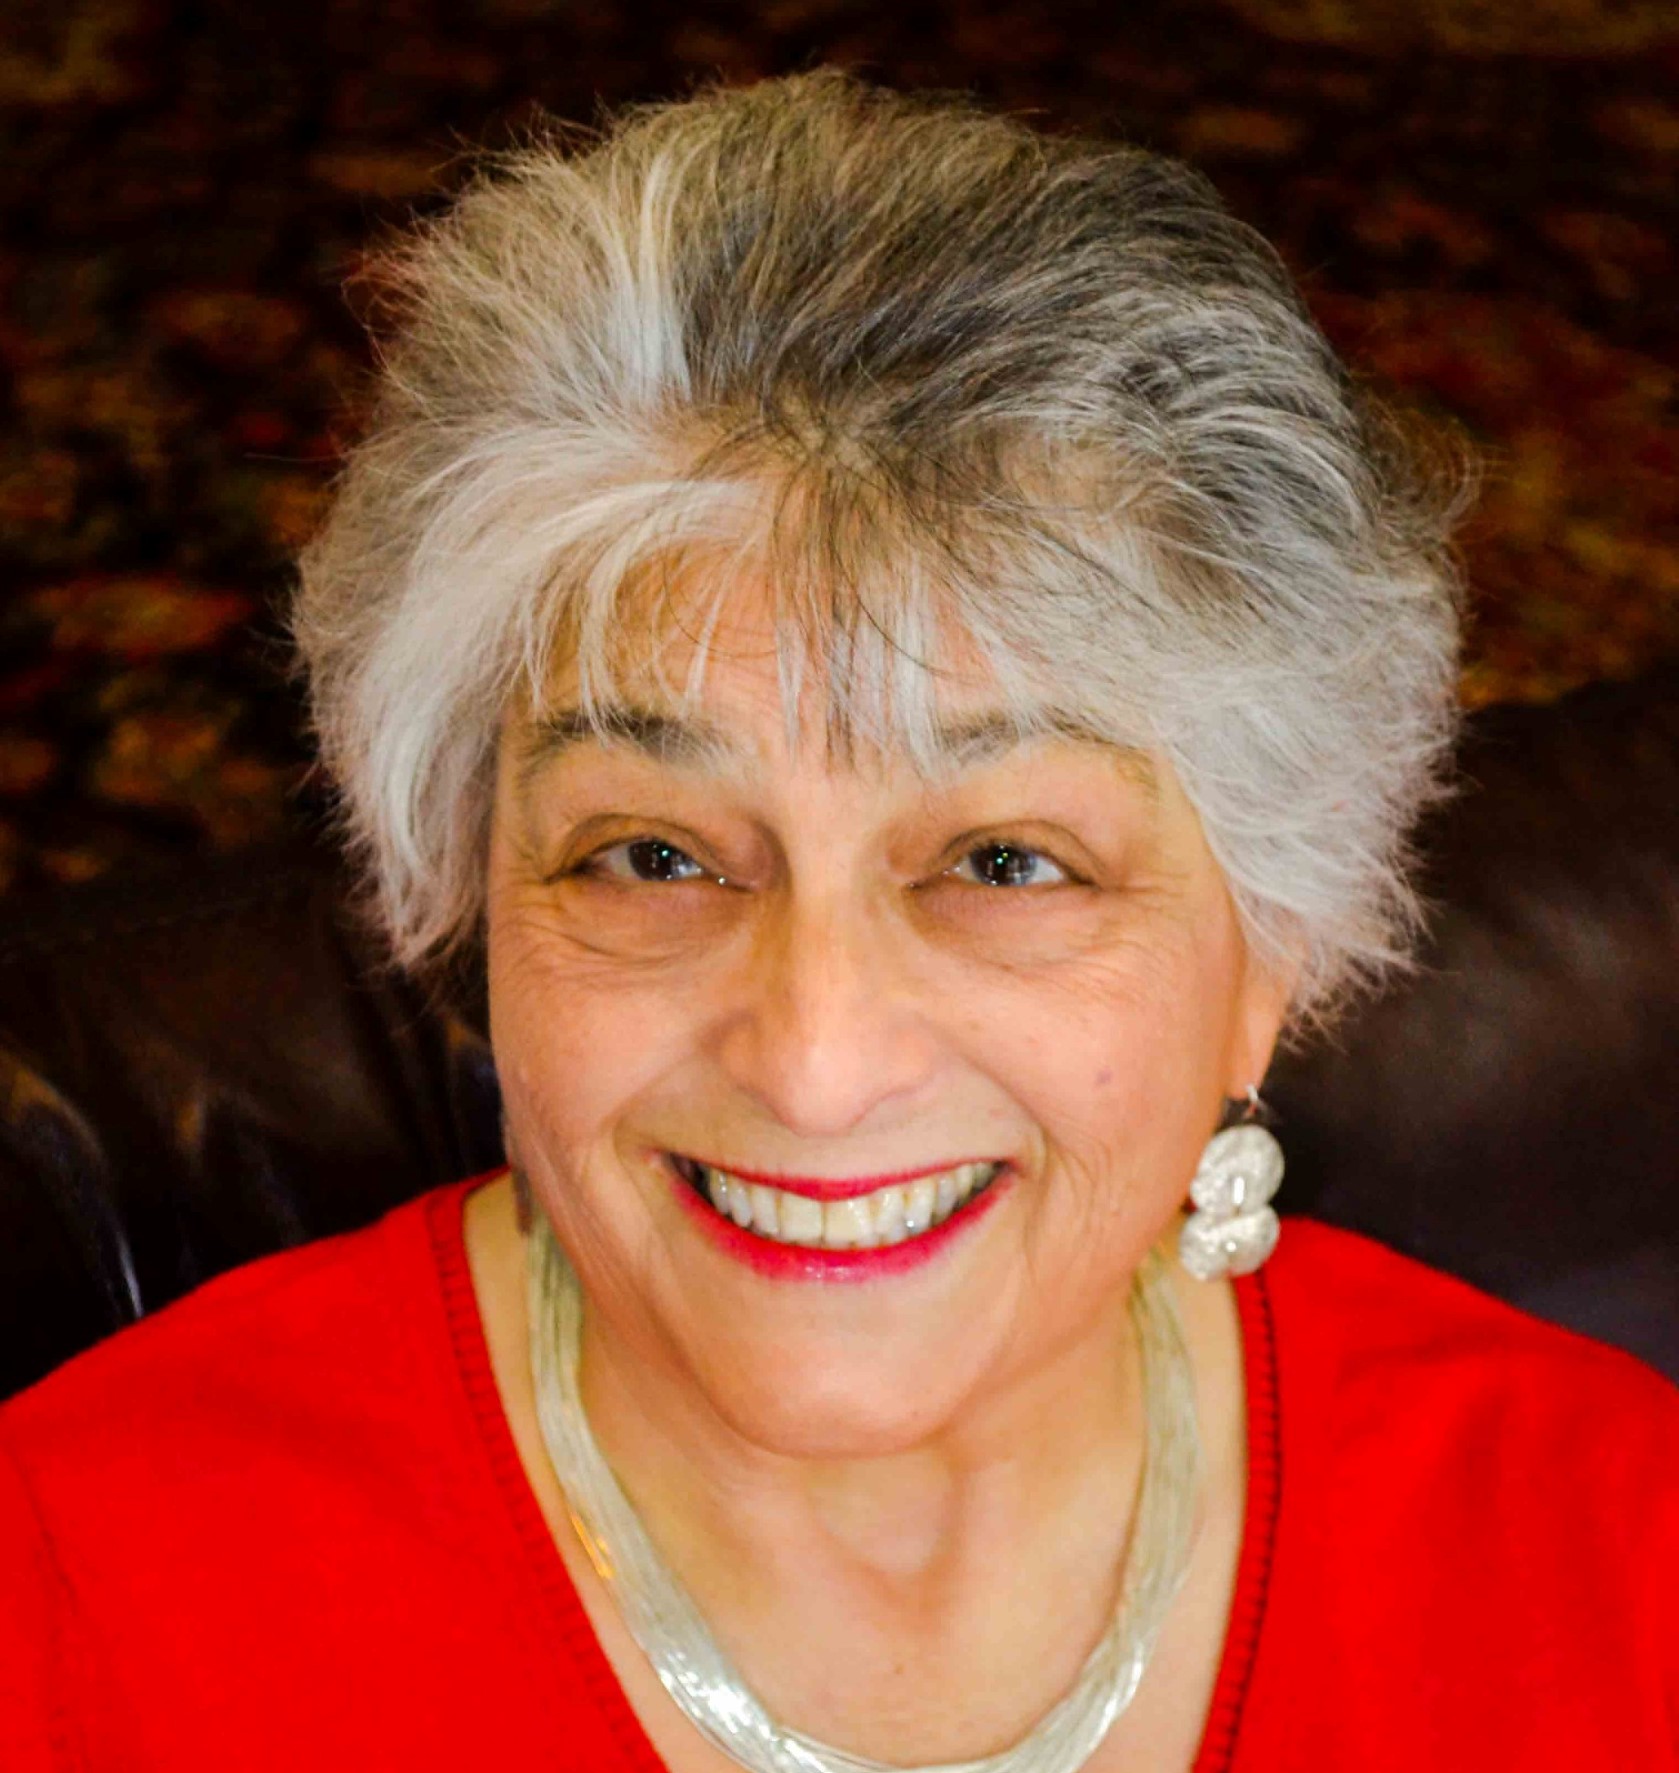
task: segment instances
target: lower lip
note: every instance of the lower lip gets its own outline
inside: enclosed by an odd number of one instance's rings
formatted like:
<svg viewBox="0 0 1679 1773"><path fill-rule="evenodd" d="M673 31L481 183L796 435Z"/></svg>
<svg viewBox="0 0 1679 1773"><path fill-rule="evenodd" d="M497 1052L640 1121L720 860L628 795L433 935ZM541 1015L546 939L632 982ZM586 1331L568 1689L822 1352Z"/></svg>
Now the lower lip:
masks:
<svg viewBox="0 0 1679 1773"><path fill-rule="evenodd" d="M718 1248L769 1279L826 1282L859 1282L902 1275L935 1259L987 1213L1011 1177L1006 1169L968 1202L931 1230L892 1245L870 1249L836 1250L782 1243L750 1233L716 1211L682 1178L672 1178L679 1201Z"/></svg>

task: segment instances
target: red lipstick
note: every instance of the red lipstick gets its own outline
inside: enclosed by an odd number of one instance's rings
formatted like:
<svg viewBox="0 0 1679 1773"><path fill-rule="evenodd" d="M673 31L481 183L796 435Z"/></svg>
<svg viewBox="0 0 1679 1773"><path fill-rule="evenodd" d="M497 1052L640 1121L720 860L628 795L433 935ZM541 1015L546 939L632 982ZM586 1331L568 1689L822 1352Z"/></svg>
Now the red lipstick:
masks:
<svg viewBox="0 0 1679 1773"><path fill-rule="evenodd" d="M716 1211L683 1179L674 1182L679 1201L714 1245L769 1279L831 1282L860 1282L899 1275L920 1267L936 1257L986 1214L1011 1177L1006 1169L936 1227L898 1243L871 1249L837 1250L783 1243L747 1231ZM846 1184L839 1198L865 1191ZM873 1187L887 1186L897 1177L869 1184ZM778 1180L769 1185L787 1188L787 1182ZM939 1171L919 1171L909 1179ZM728 1172L752 1180L746 1172Z"/></svg>
<svg viewBox="0 0 1679 1773"><path fill-rule="evenodd" d="M991 1161L975 1158L879 1175L838 1179L794 1176L750 1171L701 1160L690 1160L751 1184L759 1184L820 1201L844 1200L873 1192L884 1187L912 1183L924 1177L940 1175L970 1163Z"/></svg>

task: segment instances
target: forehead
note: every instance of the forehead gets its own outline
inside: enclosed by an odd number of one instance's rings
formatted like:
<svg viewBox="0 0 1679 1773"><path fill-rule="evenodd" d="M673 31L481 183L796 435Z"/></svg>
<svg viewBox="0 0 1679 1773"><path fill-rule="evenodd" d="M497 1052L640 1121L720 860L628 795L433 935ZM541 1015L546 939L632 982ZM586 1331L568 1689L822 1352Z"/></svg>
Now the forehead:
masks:
<svg viewBox="0 0 1679 1773"><path fill-rule="evenodd" d="M525 774L582 746L609 747L687 771L739 774L776 757L861 769L908 765L926 778L979 767L1050 739L1099 749L1151 789L1156 776L1143 746L1121 742L1108 724L1041 690L1005 658L1003 671L946 607L938 619L894 627L838 597L814 608L811 599L776 593L762 575L746 574L727 584L679 565L628 587L607 633L561 646L510 722L510 737Z"/></svg>

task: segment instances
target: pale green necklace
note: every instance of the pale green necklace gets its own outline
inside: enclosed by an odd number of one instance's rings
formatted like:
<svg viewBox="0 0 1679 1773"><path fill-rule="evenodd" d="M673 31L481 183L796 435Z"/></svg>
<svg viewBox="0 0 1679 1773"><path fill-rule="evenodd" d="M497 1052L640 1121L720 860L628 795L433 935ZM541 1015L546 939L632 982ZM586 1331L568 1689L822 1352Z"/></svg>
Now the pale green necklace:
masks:
<svg viewBox="0 0 1679 1773"><path fill-rule="evenodd" d="M1068 1693L1016 1744L990 1757L906 1770L821 1743L770 1716L718 1646L697 1609L655 1549L593 1438L577 1387L583 1300L575 1274L538 1209L526 1237L531 1366L541 1433L580 1540L630 1632L674 1701L707 1739L754 1773L1077 1773L1134 1696L1190 1559L1201 1466L1192 1370L1166 1272L1151 1252L1135 1277L1128 1306L1140 1347L1147 1439L1116 1614Z"/></svg>

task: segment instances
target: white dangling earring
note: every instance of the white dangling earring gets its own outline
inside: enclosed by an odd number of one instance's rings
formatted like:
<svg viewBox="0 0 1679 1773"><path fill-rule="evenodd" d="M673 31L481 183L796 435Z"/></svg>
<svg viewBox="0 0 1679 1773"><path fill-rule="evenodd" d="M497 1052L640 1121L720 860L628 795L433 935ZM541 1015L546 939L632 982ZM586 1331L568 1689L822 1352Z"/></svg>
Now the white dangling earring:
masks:
<svg viewBox="0 0 1679 1773"><path fill-rule="evenodd" d="M1198 1280L1209 1281L1224 1275L1244 1275L1255 1271L1274 1251L1281 1231L1278 1216L1269 1204L1280 1184L1284 1169L1283 1151L1275 1137L1254 1118L1261 1108L1256 1088L1250 1086L1245 1120L1216 1134L1207 1144L1189 1193L1196 1210L1184 1221L1179 1234L1179 1257L1185 1269Z"/></svg>

